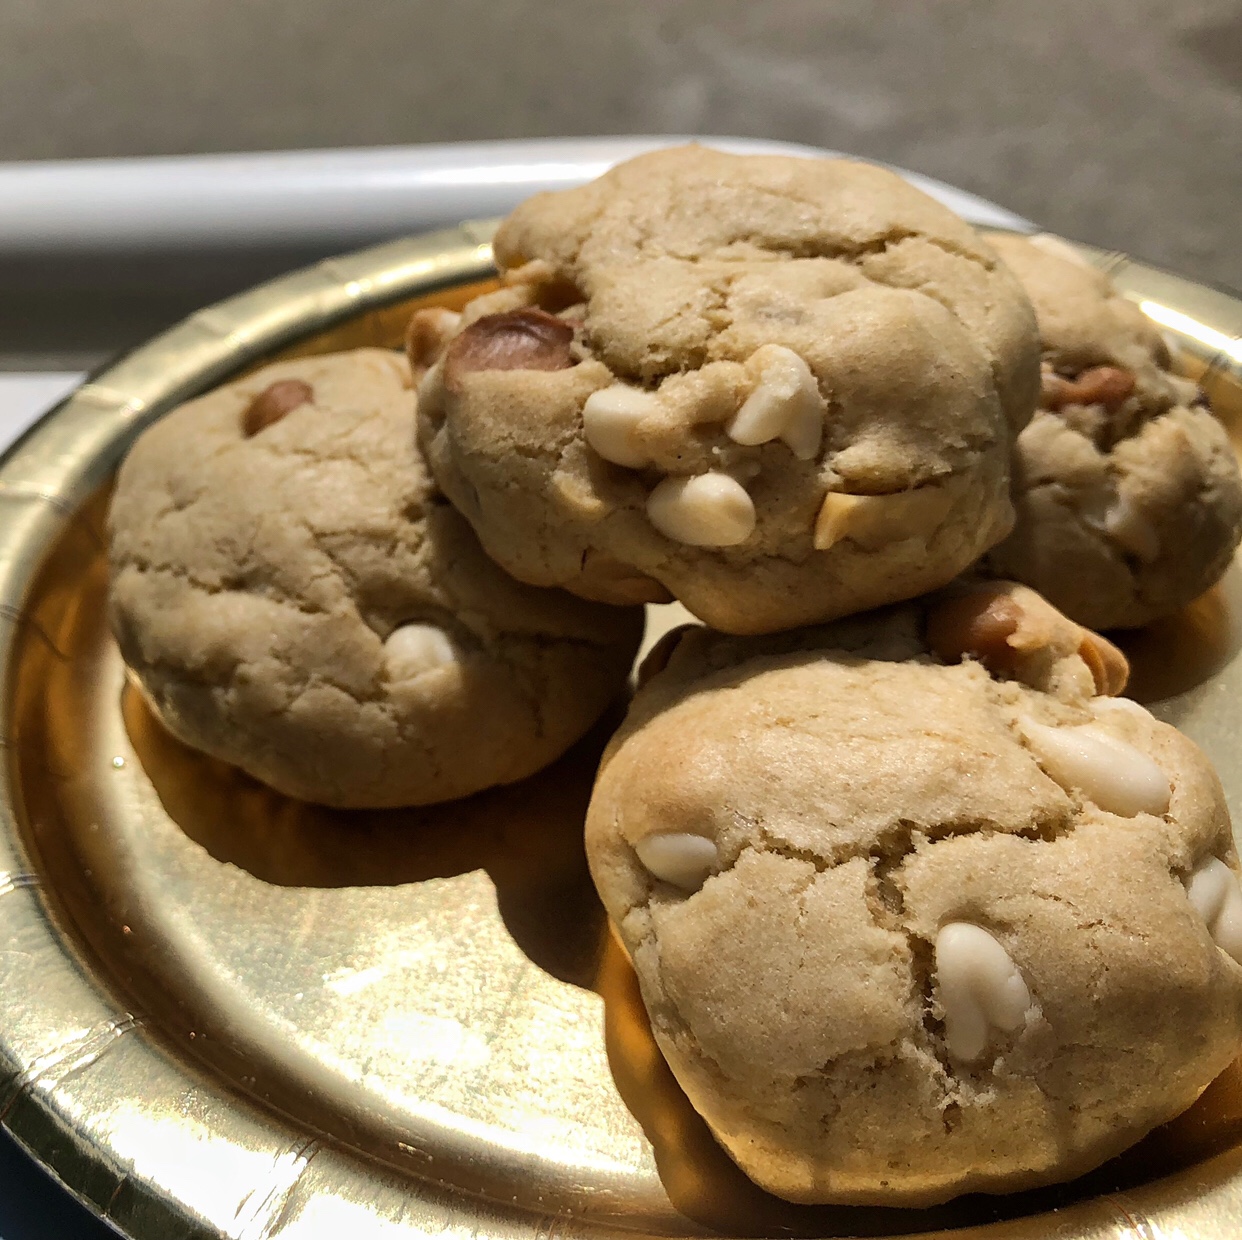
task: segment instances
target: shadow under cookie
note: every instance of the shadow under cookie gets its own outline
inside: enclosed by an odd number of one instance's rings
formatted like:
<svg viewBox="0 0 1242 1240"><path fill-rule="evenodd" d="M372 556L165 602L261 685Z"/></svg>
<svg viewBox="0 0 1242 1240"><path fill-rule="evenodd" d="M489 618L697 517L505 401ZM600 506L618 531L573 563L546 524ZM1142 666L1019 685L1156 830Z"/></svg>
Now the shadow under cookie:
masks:
<svg viewBox="0 0 1242 1240"><path fill-rule="evenodd" d="M512 938L533 963L560 980L587 988L593 979L604 930L603 912L588 876L581 829L599 756L617 720L608 716L556 763L524 781L437 806L390 810L339 810L297 801L269 789L236 768L189 748L166 731L131 683L122 694L121 710L129 739L169 819L218 861L235 864L263 882L279 886L328 888L403 885L484 869L495 886L499 912Z"/></svg>
<svg viewBox="0 0 1242 1240"><path fill-rule="evenodd" d="M1146 704L1177 696L1201 685L1231 662L1242 647L1242 568L1235 559L1222 579L1205 593L1176 612L1158 619L1142 628L1109 634L1130 660L1131 675L1126 695Z"/></svg>

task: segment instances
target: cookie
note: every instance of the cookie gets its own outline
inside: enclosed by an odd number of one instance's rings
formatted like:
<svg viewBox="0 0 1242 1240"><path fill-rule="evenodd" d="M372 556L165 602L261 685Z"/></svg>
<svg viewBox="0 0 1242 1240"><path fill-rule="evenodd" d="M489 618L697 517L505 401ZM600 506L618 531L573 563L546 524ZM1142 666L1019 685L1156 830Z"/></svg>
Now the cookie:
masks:
<svg viewBox="0 0 1242 1240"><path fill-rule="evenodd" d="M1132 701L1101 695L1118 689L1127 670L1119 653L1023 588L1005 584L769 639L728 639L701 627L669 636L602 763L586 824L594 880L635 968L656 1039L684 1091L736 1163L762 1187L790 1201L925 1206L968 1192L1003 1193L1072 1178L1103 1162L1188 1106L1237 1053L1242 1037L1242 892L1224 793L1201 751Z"/></svg>
<svg viewBox="0 0 1242 1240"><path fill-rule="evenodd" d="M411 334L411 360L430 367L420 387L420 435L431 469L498 563L522 580L613 603L678 600L723 632L762 633L822 620L940 587L1003 537L1011 525L1008 472L1012 438L1033 412L1038 383L1037 340L1032 310L1013 277L966 223L890 172L850 161L731 155L688 146L639 156L585 186L529 199L503 223L493 246L507 286L470 304L437 361L444 323L419 325Z"/></svg>
<svg viewBox="0 0 1242 1240"><path fill-rule="evenodd" d="M446 800L523 777L549 763L587 730L625 683L642 629L642 612L593 604L512 581L485 556L469 526L436 490L413 442L414 394L408 365L402 355L374 349L274 364L177 409L141 435L120 470L110 512L111 621L124 659L149 702L173 735L294 797L347 808L413 805Z"/></svg>
<svg viewBox="0 0 1242 1240"><path fill-rule="evenodd" d="M1014 473L1015 529L988 559L996 574L1031 584L1074 619L1096 628L1137 627L1179 608L1213 585L1226 570L1242 535L1242 478L1226 433L1189 382L1171 373L1169 350L1155 325L1132 303L1121 297L1106 276L1072 257L1072 251L999 236L993 243L1023 284L1036 308L1042 337L1043 385L1039 411L1019 436Z"/></svg>

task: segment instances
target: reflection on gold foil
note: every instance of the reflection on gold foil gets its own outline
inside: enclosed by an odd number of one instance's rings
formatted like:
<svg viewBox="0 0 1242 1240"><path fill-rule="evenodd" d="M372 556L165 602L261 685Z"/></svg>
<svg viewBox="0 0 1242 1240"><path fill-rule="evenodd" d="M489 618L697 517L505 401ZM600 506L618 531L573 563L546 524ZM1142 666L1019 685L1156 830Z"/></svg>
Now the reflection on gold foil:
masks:
<svg viewBox="0 0 1242 1240"><path fill-rule="evenodd" d="M1201 345L1205 350L1221 354L1233 363L1242 365L1242 341L1216 329L1192 316L1150 299L1141 299L1138 304L1141 311L1151 320Z"/></svg>
<svg viewBox="0 0 1242 1240"><path fill-rule="evenodd" d="M1125 694L1147 704L1181 694L1201 684L1228 665L1242 647L1242 570L1236 560L1219 583L1176 613L1158 619L1142 629L1109 634L1131 662L1131 676Z"/></svg>
<svg viewBox="0 0 1242 1240"><path fill-rule="evenodd" d="M4 742L9 768L0 843L31 859L33 883L0 888L0 916L18 949L0 954L0 973L14 988L0 1019L7 1124L85 1198L141 1240L218 1230L229 1234L537 1237L636 1234L876 1235L984 1224L976 1240L1242 1235L1242 1069L1236 1064L1186 1113L1107 1166L1065 1188L1007 1198L967 1198L935 1212L797 1208L760 1192L725 1156L680 1091L655 1046L628 962L603 933L576 836L600 734L537 780L436 811L344 816L290 803L174 743L128 694L123 701L120 666L103 624L102 493L87 501L141 419L263 361L368 343L396 347L413 304L470 296L490 271L476 230L402 242L289 277L197 316L95 381L0 467L0 572L10 655ZM1128 638L1142 698L1191 686L1224 666L1238 647L1236 582L1226 585L1166 624ZM1123 261L1112 265L1122 290L1235 339L1238 302ZM1242 410L1237 363L1200 332L1182 342L1218 413L1236 436ZM1232 667L1215 678L1211 728L1197 738L1215 749L1227 790L1236 795L1237 678ZM46 1069L56 1047L94 1045L108 1028L128 1030L101 1054ZM433 934L444 959L388 969ZM418 1109L426 1099L443 1110L433 1126ZM470 1074L486 1055L498 1072ZM26 896L45 892L50 912Z"/></svg>
<svg viewBox="0 0 1242 1240"><path fill-rule="evenodd" d="M365 347L396 348L401 347L409 320L414 311L424 307L435 306L458 311L473 298L498 289L501 283L494 278L438 290L434 293L411 298L344 322L314 337L268 355L238 373L234 378L279 361Z"/></svg>
<svg viewBox="0 0 1242 1240"><path fill-rule="evenodd" d="M268 788L233 767L191 749L167 733L133 685L126 684L121 709L130 741L167 814L186 834L218 860L236 865L265 882L290 887L398 886L485 869L495 886L499 911L515 941L534 963L561 980L588 987L594 975L603 929L603 912L590 880L583 846L582 825L599 756L618 719L615 711L554 765L518 784L487 791L461 801L415 809L343 811L296 801Z"/></svg>
<svg viewBox="0 0 1242 1240"><path fill-rule="evenodd" d="M342 1143L440 1186L511 1206L665 1222L672 1216L635 1125L611 1085L602 1039L602 1004L592 992L604 917L584 863L582 823L598 756L618 717L606 719L557 763L527 781L448 805L411 811L339 812L291 801L170 738L127 682L105 622L106 567L99 542L81 521L64 530L35 592L23 655L14 755L45 872L105 974L128 990L126 1001L182 1065ZM43 773L50 758L64 774L54 782Z"/></svg>
<svg viewBox="0 0 1242 1240"><path fill-rule="evenodd" d="M485 870L493 885L505 931L539 968L578 987L591 986L604 998L607 1060L618 1092L651 1143L662 1187L684 1228L740 1236L884 1236L1028 1219L1200 1164L1242 1140L1242 1068L1231 1068L1185 1115L1152 1134L1135 1149L1073 1185L1001 1198L974 1196L926 1211L794 1206L761 1191L734 1166L682 1093L653 1040L632 967L608 933L586 870L580 831L596 764L616 718L606 720L557 764L527 781L452 804L413 810L343 812L293 801L170 737L131 685L120 694L120 714L136 759L172 823L220 863L239 867L263 883L289 889L395 887ZM88 519L67 532L33 610L52 640L31 639L43 662L43 698L27 700L27 710L48 728L25 760L52 754L66 768L77 766L100 691L99 669L113 656L102 623L105 578L99 545ZM451 1011L413 1010L393 1014L379 1033L408 1045L426 1067L442 1062L461 1072L488 1055L487 1038ZM387 964L325 972L322 988L343 1003L394 985ZM1228 628L1225 602L1206 597L1187 611L1202 617L1203 646ZM200 1047L213 1066L239 1075L254 1067ZM75 830L88 830L93 811L80 804ZM288 1108L290 1101L270 1084L272 1098ZM62 805L74 799L72 783L61 793ZM352 1138L365 1147L371 1138L361 1129ZM64 880L72 863L65 861L58 870Z"/></svg>

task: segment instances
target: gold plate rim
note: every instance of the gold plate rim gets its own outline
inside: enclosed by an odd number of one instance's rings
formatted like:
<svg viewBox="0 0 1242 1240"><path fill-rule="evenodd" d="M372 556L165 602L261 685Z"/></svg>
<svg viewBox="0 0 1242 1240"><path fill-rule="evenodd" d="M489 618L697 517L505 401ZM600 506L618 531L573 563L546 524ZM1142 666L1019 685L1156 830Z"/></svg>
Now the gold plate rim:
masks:
<svg viewBox="0 0 1242 1240"><path fill-rule="evenodd" d="M0 991L9 1000L0 1016L0 1123L92 1211L137 1240L158 1240L175 1233L243 1239L310 1236L291 1207L299 1193L333 1193L341 1208L335 1224L369 1234L384 1202L404 1235L441 1235L464 1225L476 1234L517 1238L563 1231L600 1234L611 1229L587 1221L534 1215L455 1197L409 1178L307 1134L302 1127L229 1091L194 1064L173 1056L98 974L60 916L22 837L8 727L0 739L10 752L0 796L0 942ZM286 345L360 315L494 274L490 243L496 221L478 220L323 261L198 312L83 384L0 457L0 613L6 622L1 672L7 721L11 716L13 655L26 601L45 553L145 426L178 404ZM156 1183L127 1167L127 1153L74 1109L75 1091L86 1081L122 1101L140 1095L183 1109L191 1096L203 1134L266 1155L266 1173L256 1181L253 1158L240 1159L234 1183L213 1185L225 1214L211 1219L192 1207L194 1167ZM1197 1166L1126 1192L1083 1200L1056 1212L1056 1233L1067 1238L1229 1234L1230 1221L1242 1217L1242 1150L1232 1149L1209 1161L1231 1160L1228 1173L1208 1184ZM1077 245L1077 249L1174 338L1209 396L1217 382L1242 383L1242 301L1114 253ZM977 1240L1005 1240L1031 1234L1033 1217L970 1227L957 1234ZM94 1071L106 1058L108 1074Z"/></svg>

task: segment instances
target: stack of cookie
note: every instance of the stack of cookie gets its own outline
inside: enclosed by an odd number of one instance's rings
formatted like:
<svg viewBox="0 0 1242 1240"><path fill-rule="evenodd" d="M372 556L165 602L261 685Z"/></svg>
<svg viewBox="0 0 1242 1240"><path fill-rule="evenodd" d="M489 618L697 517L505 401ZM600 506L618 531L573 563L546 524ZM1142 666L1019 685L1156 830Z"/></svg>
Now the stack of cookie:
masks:
<svg viewBox="0 0 1242 1240"><path fill-rule="evenodd" d="M523 778L553 761L589 728L625 685L644 628L641 610L614 608L519 584L486 558L469 526L436 489L414 441L414 391L408 362L400 354L375 349L278 363L179 408L142 434L122 465L109 515L111 624L134 683L172 734L293 797L348 808L427 805Z"/></svg>
<svg viewBox="0 0 1242 1240"><path fill-rule="evenodd" d="M995 250L953 214L887 171L841 161L733 156L690 147L642 156L583 188L532 198L505 221L494 243L503 286L463 309L416 314L404 360L378 350L273 366L185 407L145 434L122 469L112 513L113 625L136 681L172 732L291 794L339 805L422 804L523 777L565 750L622 687L641 634L641 604L678 600L704 623L674 631L657 646L600 770L585 830L594 879L639 978L656 1039L691 1101L748 1176L789 1200L917 1205L1059 1181L1097 1165L1191 1103L1242 1041L1242 892L1224 795L1202 753L1121 693L1128 670L1119 650L1081 625L1134 625L1183 604L1223 573L1242 532L1242 483L1224 435L1145 320L1076 260L1016 240Z"/></svg>

